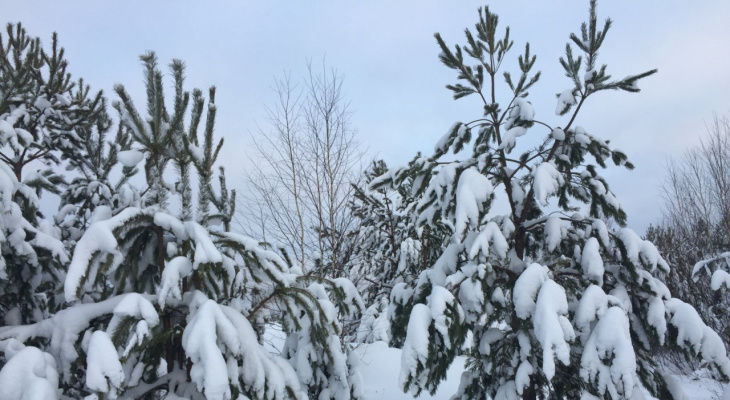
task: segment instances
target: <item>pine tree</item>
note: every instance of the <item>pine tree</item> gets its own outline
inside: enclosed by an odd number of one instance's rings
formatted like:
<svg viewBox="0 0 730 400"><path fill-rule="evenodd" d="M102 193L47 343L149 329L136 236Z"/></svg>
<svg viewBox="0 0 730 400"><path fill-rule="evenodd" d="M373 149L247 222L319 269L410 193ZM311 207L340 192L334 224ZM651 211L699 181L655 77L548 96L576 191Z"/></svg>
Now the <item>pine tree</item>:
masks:
<svg viewBox="0 0 730 400"><path fill-rule="evenodd" d="M198 135L206 102L200 90L193 90L189 116L190 93L184 90L184 64L176 59L170 67L174 81L173 112L167 112L162 75L153 52L141 56L145 70L148 118L143 118L123 86L115 87L121 124L113 143L105 143L105 129L86 132L95 141L76 154L68 154L70 164L83 174L64 196L79 216L92 215L77 226L84 232L75 241L63 289L67 308L33 324L0 327L0 348L8 365L0 371L0 381L8 384L5 394L19 397L30 394L36 388L12 381L11 368L38 371L38 390L54 391L60 386L65 396L100 398L161 398L168 395L213 399L250 398L273 399L304 398L349 398L357 393L356 374L348 369L348 360L339 341L339 314L352 315L363 307L354 286L345 279L330 280L304 275L279 252L251 238L230 232L230 223L235 210L235 191L228 192L221 168L218 191L213 187L214 167L222 142L214 138L215 88L210 89L205 123L199 140ZM282 323L289 336L284 358L270 354L262 345L265 326ZM146 186L143 190L123 189L143 161ZM108 171L121 163L121 182L111 186ZM103 196L92 192L103 185ZM191 186L197 178L197 193Z"/></svg>
<svg viewBox="0 0 730 400"><path fill-rule="evenodd" d="M61 158L66 160L69 169L79 173L67 185L61 196L61 205L59 211L54 217L55 223L62 229L62 236L71 251L91 223L100 218L104 220L130 206L139 206L139 193L129 181L138 171L136 164L143 154L136 150L131 149L132 141L128 131L119 123L113 140L108 140L112 125L102 119L92 129L76 131L81 140L80 146L71 151L65 151ZM121 174L117 177L115 168L121 166Z"/></svg>
<svg viewBox="0 0 730 400"><path fill-rule="evenodd" d="M97 129L106 130L107 119L104 99L101 92L92 95L89 87L80 80L75 84L67 70L68 63L54 33L49 50L43 47L39 38L30 37L20 24L8 24L5 35L0 34L0 166L3 170L3 187L2 258L0 270L0 317L8 324L28 323L41 320L57 309L57 287L63 279L63 264L68 262L68 253L61 242L59 229L39 212L42 193L59 194L66 179L56 170L65 154L77 150L82 144L82 133Z"/></svg>
<svg viewBox="0 0 730 400"><path fill-rule="evenodd" d="M609 162L631 169L633 165L606 141L578 125L580 112L589 97L608 90L639 92L638 81L653 74L654 70L615 80L598 61L598 53L612 24L610 20L599 26L595 1L591 1L588 21L581 26L580 34L572 34L561 62L571 86L557 96L556 123L538 120L528 97L540 78L528 43L518 59L519 74L503 73L506 90L497 91L499 69L513 45L508 28L498 37L498 17L487 8L480 9L475 31L466 30L466 45L450 48L437 33L441 63L458 72L458 82L447 86L456 99L474 95L483 100L483 116L468 123L455 123L437 144L433 156L417 158L408 168L393 170L374 187L395 186L406 180L413 181L411 192L418 202L413 220L421 227L449 226L451 239L436 262L420 273L416 283L393 294L411 307L404 347L400 383L417 396L423 389L434 392L471 331L472 335L467 366L455 399L637 398L641 385L660 399L675 398L652 356L659 347L677 348L704 361L722 380L730 377L730 362L719 336L705 325L692 307L672 297L660 276L671 272L654 245L627 229L609 230L603 220L610 219L623 226L626 216L599 170ZM491 209L496 198L507 203L510 212L502 216ZM544 130L541 140L525 141L538 135Z"/></svg>
<svg viewBox="0 0 730 400"><path fill-rule="evenodd" d="M430 265L435 261L447 235L443 233L445 229L419 229L410 219L416 204L411 194L411 182L407 178L396 187L384 187L372 188L378 181L387 177L388 168L383 160L374 161L364 174L364 182L357 185L353 184L354 193L350 211L359 219L359 236L354 258L354 266L349 275L353 282L357 282L364 299L367 309L357 329L357 342L380 340L389 341L392 346L401 347L406 331L398 329L399 323L394 324L395 330L391 331L390 320L407 317L410 310L403 310L398 300L389 308L389 299L393 288L412 284L425 265Z"/></svg>

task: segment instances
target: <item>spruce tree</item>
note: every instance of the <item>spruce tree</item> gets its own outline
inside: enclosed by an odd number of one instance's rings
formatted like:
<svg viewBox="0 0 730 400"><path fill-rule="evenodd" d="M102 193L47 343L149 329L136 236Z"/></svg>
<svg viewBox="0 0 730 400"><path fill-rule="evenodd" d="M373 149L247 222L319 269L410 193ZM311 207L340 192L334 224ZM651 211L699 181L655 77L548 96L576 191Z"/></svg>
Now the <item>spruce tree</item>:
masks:
<svg viewBox="0 0 730 400"><path fill-rule="evenodd" d="M466 30L466 45L452 48L436 33L441 63L457 72L457 82L447 86L456 99L475 95L483 101L483 115L470 122L456 122L436 145L433 156L417 158L408 168L394 169L376 182L375 188L398 185L410 179L417 204L413 219L421 228L448 225L452 236L437 261L421 272L414 284L394 290L391 296L410 305L410 317L400 327L407 330L400 379L403 389L418 395L424 389L433 394L471 331L467 366L455 399L641 398L641 386L661 399L675 398L653 357L658 347L676 348L700 359L723 380L730 376L730 361L719 335L706 326L693 308L672 296L660 277L671 270L652 243L641 239L629 228L608 229L603 220L611 220L623 226L627 217L600 172L609 162L630 169L634 166L593 129L581 127L579 113L591 97L607 90L638 92L638 81L655 73L656 69L615 80L597 58L612 22L598 23L595 1L591 1L588 21L582 24L579 34L572 34L560 62L569 80L568 89L558 94L555 121L539 120L528 93L536 88L541 73L533 71L536 59L527 44L518 59L518 73L503 72L504 85L497 86L502 65L513 46L508 28L500 37L497 14L482 8L474 30ZM501 215L492 208L494 200L505 202L509 211Z"/></svg>

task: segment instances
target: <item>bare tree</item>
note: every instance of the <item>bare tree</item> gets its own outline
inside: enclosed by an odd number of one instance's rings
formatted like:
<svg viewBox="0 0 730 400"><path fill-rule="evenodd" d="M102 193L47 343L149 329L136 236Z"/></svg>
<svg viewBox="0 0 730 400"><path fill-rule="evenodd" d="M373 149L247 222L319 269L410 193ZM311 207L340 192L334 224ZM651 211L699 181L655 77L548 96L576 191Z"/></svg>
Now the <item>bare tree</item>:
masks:
<svg viewBox="0 0 730 400"><path fill-rule="evenodd" d="M692 244L696 257L706 257L717 251L727 249L730 244L730 120L726 117L720 117L716 115L711 123L707 127L707 136L698 147L688 151L681 160L669 160L667 174L662 186L664 205L663 224L674 230L678 236Z"/></svg>
<svg viewBox="0 0 730 400"><path fill-rule="evenodd" d="M284 247L293 257L293 261L305 271L317 268L321 274L341 277L352 254L352 239L356 236L355 217L349 212L348 203L352 194L351 183L357 180L361 174L360 151L350 120L349 103L342 92L343 76L323 63L320 71L310 61L302 86L295 84L288 73L276 81L274 89L277 95L275 103L267 108L266 126L258 129L254 142L256 149L253 172L246 177L250 193L242 199L241 212L246 213L244 220L250 222L243 229Z"/></svg>
<svg viewBox="0 0 730 400"><path fill-rule="evenodd" d="M663 217L660 226L648 228L647 238L655 243L669 263L674 266L674 272L668 276L667 284L674 295L693 305L713 329L720 334L726 344L730 343L730 327L727 320L727 309L730 304L730 296L724 291L712 291L709 276L693 274L694 266L700 261L714 258L730 249L730 118L715 115L712 122L707 125L707 135L698 147L691 149L680 159L670 159L662 186L663 198Z"/></svg>

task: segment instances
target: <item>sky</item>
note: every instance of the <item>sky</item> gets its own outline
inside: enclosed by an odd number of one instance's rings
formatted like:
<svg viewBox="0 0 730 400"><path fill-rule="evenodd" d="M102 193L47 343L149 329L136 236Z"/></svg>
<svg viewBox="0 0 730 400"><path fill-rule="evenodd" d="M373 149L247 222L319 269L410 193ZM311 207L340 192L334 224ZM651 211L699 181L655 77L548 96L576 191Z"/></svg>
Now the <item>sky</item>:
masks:
<svg viewBox="0 0 730 400"><path fill-rule="evenodd" d="M217 86L217 133L227 139L218 162L226 167L230 187L239 185L254 153L251 143L258 126L265 126L265 105L274 103L273 81L288 72L295 78L305 75L307 60L323 61L344 76L343 90L350 103L352 126L357 130L360 143L372 157L382 158L390 165L403 165L419 151L429 155L437 141L455 121L470 121L481 116L481 105L470 99L454 101L444 85L456 82L455 74L437 61L439 50L432 34L440 32L448 44L463 43L463 30L477 22L477 8L486 3L468 0L453 2L428 0L316 1L113 1L33 1L0 0L0 23L22 22L30 34L49 43L52 31L57 31L69 62L69 71L113 99L113 84L122 82L140 107L144 104L142 69L137 56L148 50L155 50L163 66L176 57L187 62L187 88ZM730 2L719 0L696 2L674 0L608 1L599 2L599 19L610 17L615 21L599 59L616 78L657 68L659 73L640 82L641 93L610 92L591 97L575 122L593 135L606 139L627 154L637 168L633 172L612 167L605 175L628 215L628 225L640 232L660 219L662 172L669 159L681 157L684 151L698 144L714 114L730 112L730 79L727 74ZM499 16L501 26L509 25L515 45L510 56L515 60L528 40L543 76L530 95L538 119L559 127L562 118L555 116L555 94L571 87L558 64L570 32L576 32L587 16L588 1L566 0L501 0L488 3ZM500 85L496 92L506 94L506 86Z"/></svg>

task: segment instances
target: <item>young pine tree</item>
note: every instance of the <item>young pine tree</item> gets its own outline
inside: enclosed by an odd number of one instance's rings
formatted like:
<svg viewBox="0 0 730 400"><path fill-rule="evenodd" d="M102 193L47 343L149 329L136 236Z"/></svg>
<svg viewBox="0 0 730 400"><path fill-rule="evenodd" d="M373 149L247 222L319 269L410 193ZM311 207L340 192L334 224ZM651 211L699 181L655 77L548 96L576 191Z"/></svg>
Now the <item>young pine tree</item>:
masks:
<svg viewBox="0 0 730 400"><path fill-rule="evenodd" d="M444 229L420 228L409 218L417 205L411 194L411 182L407 179L401 182L397 188L386 187L372 188L373 184L386 176L388 169L383 160L373 162L364 174L364 182L353 185L354 194L350 205L351 211L359 220L359 237L354 258L354 266L349 275L352 280L357 283L367 308L357 328L356 342L371 342L377 340L389 341L394 347L401 347L406 333L397 322L391 327L390 319L406 318L410 310L401 309L402 304L396 302L389 308L389 300L391 291L395 285L413 283L424 266L432 264L438 256L438 251L444 246L444 239L448 237Z"/></svg>
<svg viewBox="0 0 730 400"><path fill-rule="evenodd" d="M592 97L610 89L638 93L638 81L653 74L654 70L613 80L606 66L598 63L598 53L612 24L610 19L599 25L595 1L591 1L589 19L571 36L561 63L569 80L569 88L558 95L555 121L539 120L528 96L540 79L528 44L518 59L518 74L502 73L505 85L499 85L500 68L513 46L508 29L498 37L498 17L487 8L480 9L475 31L466 30L466 45L452 48L436 33L442 63L459 74L457 83L447 86L456 99L477 95L483 102L483 115L470 122L456 122L436 145L433 156L417 158L408 168L393 170L374 187L396 186L407 179L413 181L411 192L418 202L412 219L421 227L449 226L452 236L437 261L421 272L414 284L395 287L391 296L412 308L407 323L400 383L415 395L424 390L434 392L471 331L467 366L455 399L547 399L642 398L641 386L660 399L675 398L653 358L658 346L677 348L702 359L723 379L730 377L730 362L719 336L705 325L692 307L672 297L659 276L671 271L654 246L625 227L612 232L603 221L610 218L623 226L626 216L599 170L609 162L632 169L625 155L580 124L579 113ZM506 204L509 212L501 215L491 207L495 199Z"/></svg>
<svg viewBox="0 0 730 400"><path fill-rule="evenodd" d="M81 79L75 84L67 70L68 63L54 33L50 48L42 46L40 39L31 37L20 24L8 24L5 34L0 33L0 168L2 172L2 221L0 225L2 247L0 261L0 320L7 324L29 323L39 321L55 311L59 303L56 298L69 256L60 239L59 229L39 212L42 193L59 194L66 179L57 171L63 155L77 150L82 145L82 133L98 128L105 131L108 121L101 91L93 95Z"/></svg>
<svg viewBox="0 0 730 400"><path fill-rule="evenodd" d="M122 85L116 87L121 126L113 144L105 144L101 136L82 153L69 156L73 166L88 179L108 186L107 167L121 162L123 186L144 161L144 187L124 195L92 196L89 225L75 243L63 290L68 307L34 324L0 327L0 348L8 364L0 372L0 398L22 399L39 393L53 399L60 393L67 397L100 399L133 398L283 399L312 397L346 399L357 393L356 375L348 370L348 361L339 341L338 313L350 315L363 307L353 285L345 279L329 280L304 275L277 252L253 239L229 231L236 195L228 192L221 169L219 190L213 188L214 168L222 142L214 140L215 88L210 89L207 105L201 91L184 92L184 63L174 60L170 67L175 89L170 112L166 106L162 75L153 52L141 57L146 72L147 114L144 119ZM275 322L283 323L289 337L284 357L275 356L262 346L264 327ZM86 201L69 194L65 198L77 205L78 215L85 215ZM74 181L80 192L88 193L89 181ZM17 370L30 371L22 380L13 379ZM98 159L81 162L87 154ZM191 186L198 181L197 193Z"/></svg>

